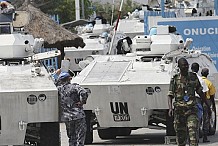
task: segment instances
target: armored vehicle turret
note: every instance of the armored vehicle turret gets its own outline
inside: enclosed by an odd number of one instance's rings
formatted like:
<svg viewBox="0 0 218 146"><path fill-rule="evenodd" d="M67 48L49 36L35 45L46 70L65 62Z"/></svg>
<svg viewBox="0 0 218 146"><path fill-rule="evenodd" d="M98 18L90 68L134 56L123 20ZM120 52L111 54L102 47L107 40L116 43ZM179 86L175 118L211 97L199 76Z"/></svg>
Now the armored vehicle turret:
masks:
<svg viewBox="0 0 218 146"><path fill-rule="evenodd" d="M43 45L44 40L35 38L31 35L24 33L23 29L13 27L14 15L8 14L0 14L0 76L1 74L0 83L1 81L0 90L0 145L15 145L32 144L44 146L50 146L59 145L59 135L58 96L56 87L46 68L41 63L42 59L54 57L60 55L59 51L40 53L39 52Z"/></svg>
<svg viewBox="0 0 218 146"><path fill-rule="evenodd" d="M70 59L70 65L69 67L71 71L75 72L79 72L82 70L79 66L79 62L83 60L84 60L84 58L90 55L105 55L108 53L109 49L110 42L110 37L109 35L112 28L113 27L108 24L104 24L101 19L98 19L93 22L95 22L94 26L92 23L88 23L87 25L83 26L79 26L77 27L78 33L78 35L82 38L86 45L84 48L66 47L64 48L65 52L65 57Z"/></svg>
<svg viewBox="0 0 218 146"><path fill-rule="evenodd" d="M168 104L167 95L169 88L170 80L173 74L178 72L177 62L179 58L184 57L188 60L189 64L197 61L200 65L200 70L205 67L209 68L210 72L209 79L217 85L216 75L217 71L210 57L196 50L187 50L193 39L187 39L185 42L182 37L176 32L176 28L171 26L157 26L155 33L148 36L137 36L133 39L132 52L123 55L89 56L83 63L87 65L72 81L78 83L82 86L90 89L91 93L84 110L90 111L90 116L94 117L90 119L96 119L97 126L99 137L103 139L112 139L118 136L123 136L130 135L132 130L139 128L149 128L166 129L166 135L175 135L173 128L172 118L168 117ZM216 114L213 114L211 122L211 134L215 134L216 124ZM91 126L96 123L90 123Z"/></svg>

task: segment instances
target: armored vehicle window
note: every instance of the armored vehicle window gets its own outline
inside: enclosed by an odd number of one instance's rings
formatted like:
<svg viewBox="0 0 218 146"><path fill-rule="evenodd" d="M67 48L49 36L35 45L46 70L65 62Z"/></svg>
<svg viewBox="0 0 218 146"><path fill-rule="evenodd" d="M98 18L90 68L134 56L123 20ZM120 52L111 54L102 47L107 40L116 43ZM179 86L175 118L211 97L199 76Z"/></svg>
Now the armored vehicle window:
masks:
<svg viewBox="0 0 218 146"><path fill-rule="evenodd" d="M4 24L0 24L0 34L11 34L10 25Z"/></svg>

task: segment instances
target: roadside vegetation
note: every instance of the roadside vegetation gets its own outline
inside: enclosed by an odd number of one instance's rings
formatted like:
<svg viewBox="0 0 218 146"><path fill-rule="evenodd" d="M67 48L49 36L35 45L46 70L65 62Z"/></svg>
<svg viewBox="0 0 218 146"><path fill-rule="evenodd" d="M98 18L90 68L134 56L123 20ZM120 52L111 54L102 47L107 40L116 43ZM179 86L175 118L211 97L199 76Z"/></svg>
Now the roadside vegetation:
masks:
<svg viewBox="0 0 218 146"><path fill-rule="evenodd" d="M38 8L45 13L51 15L58 15L60 23L65 23L70 21L74 21L76 19L75 8L75 0L11 0L12 4L17 8L21 6L24 2L24 1L28 1L34 6ZM114 19L112 21L114 22L117 18L120 5L119 3L114 5L111 4L110 3L102 4L98 2L92 2L89 0L83 0L84 2L84 10L81 3L82 1L80 0L80 4L81 18L85 19L89 19L90 17L94 12L95 11L97 15L102 15L107 21L109 23L111 22L111 17L113 12L113 17ZM122 17L126 16L128 12L133 12L136 8L140 8L140 5L134 3L133 4L131 0L127 0L123 5L121 16ZM114 10L112 13L113 7L114 6Z"/></svg>

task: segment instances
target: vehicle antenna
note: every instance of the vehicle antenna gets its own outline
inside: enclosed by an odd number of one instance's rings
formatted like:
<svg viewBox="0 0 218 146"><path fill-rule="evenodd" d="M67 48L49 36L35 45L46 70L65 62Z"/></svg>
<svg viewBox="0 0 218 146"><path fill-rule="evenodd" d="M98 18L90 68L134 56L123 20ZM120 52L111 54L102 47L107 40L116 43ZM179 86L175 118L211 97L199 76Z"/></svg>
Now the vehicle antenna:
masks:
<svg viewBox="0 0 218 146"><path fill-rule="evenodd" d="M118 25L120 19L122 7L123 5L123 1L125 0L122 0L120 5L120 9L119 9L117 21L115 26L113 35L112 40L110 46L110 48L108 53L110 56L112 48L114 40L116 33Z"/></svg>

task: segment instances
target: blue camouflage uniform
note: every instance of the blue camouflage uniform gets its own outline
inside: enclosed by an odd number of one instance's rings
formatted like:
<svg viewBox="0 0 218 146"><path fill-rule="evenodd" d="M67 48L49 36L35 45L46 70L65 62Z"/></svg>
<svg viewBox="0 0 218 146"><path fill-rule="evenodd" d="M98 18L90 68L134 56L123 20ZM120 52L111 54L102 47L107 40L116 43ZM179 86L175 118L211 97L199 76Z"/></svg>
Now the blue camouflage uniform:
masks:
<svg viewBox="0 0 218 146"><path fill-rule="evenodd" d="M177 138L177 142L179 146L185 146L187 141L188 136L189 140L190 146L198 146L198 138L197 134L198 128L198 120L199 122L198 116L197 101L196 103L195 91L199 90L203 90L197 76L193 73L188 71L188 75L182 79L180 74L177 74L172 77L170 84L169 91L168 95L174 97L175 99L174 104L173 102L174 110L174 126L176 133Z"/></svg>
<svg viewBox="0 0 218 146"><path fill-rule="evenodd" d="M60 100L60 104L61 108L60 107L61 122L65 122L66 126L67 134L69 138L69 146L84 146L86 131L87 130L85 118L85 114L83 108L83 104L85 104L88 97L88 94L86 90L79 85L74 83L75 84L71 84L69 81L58 86L58 91Z"/></svg>

